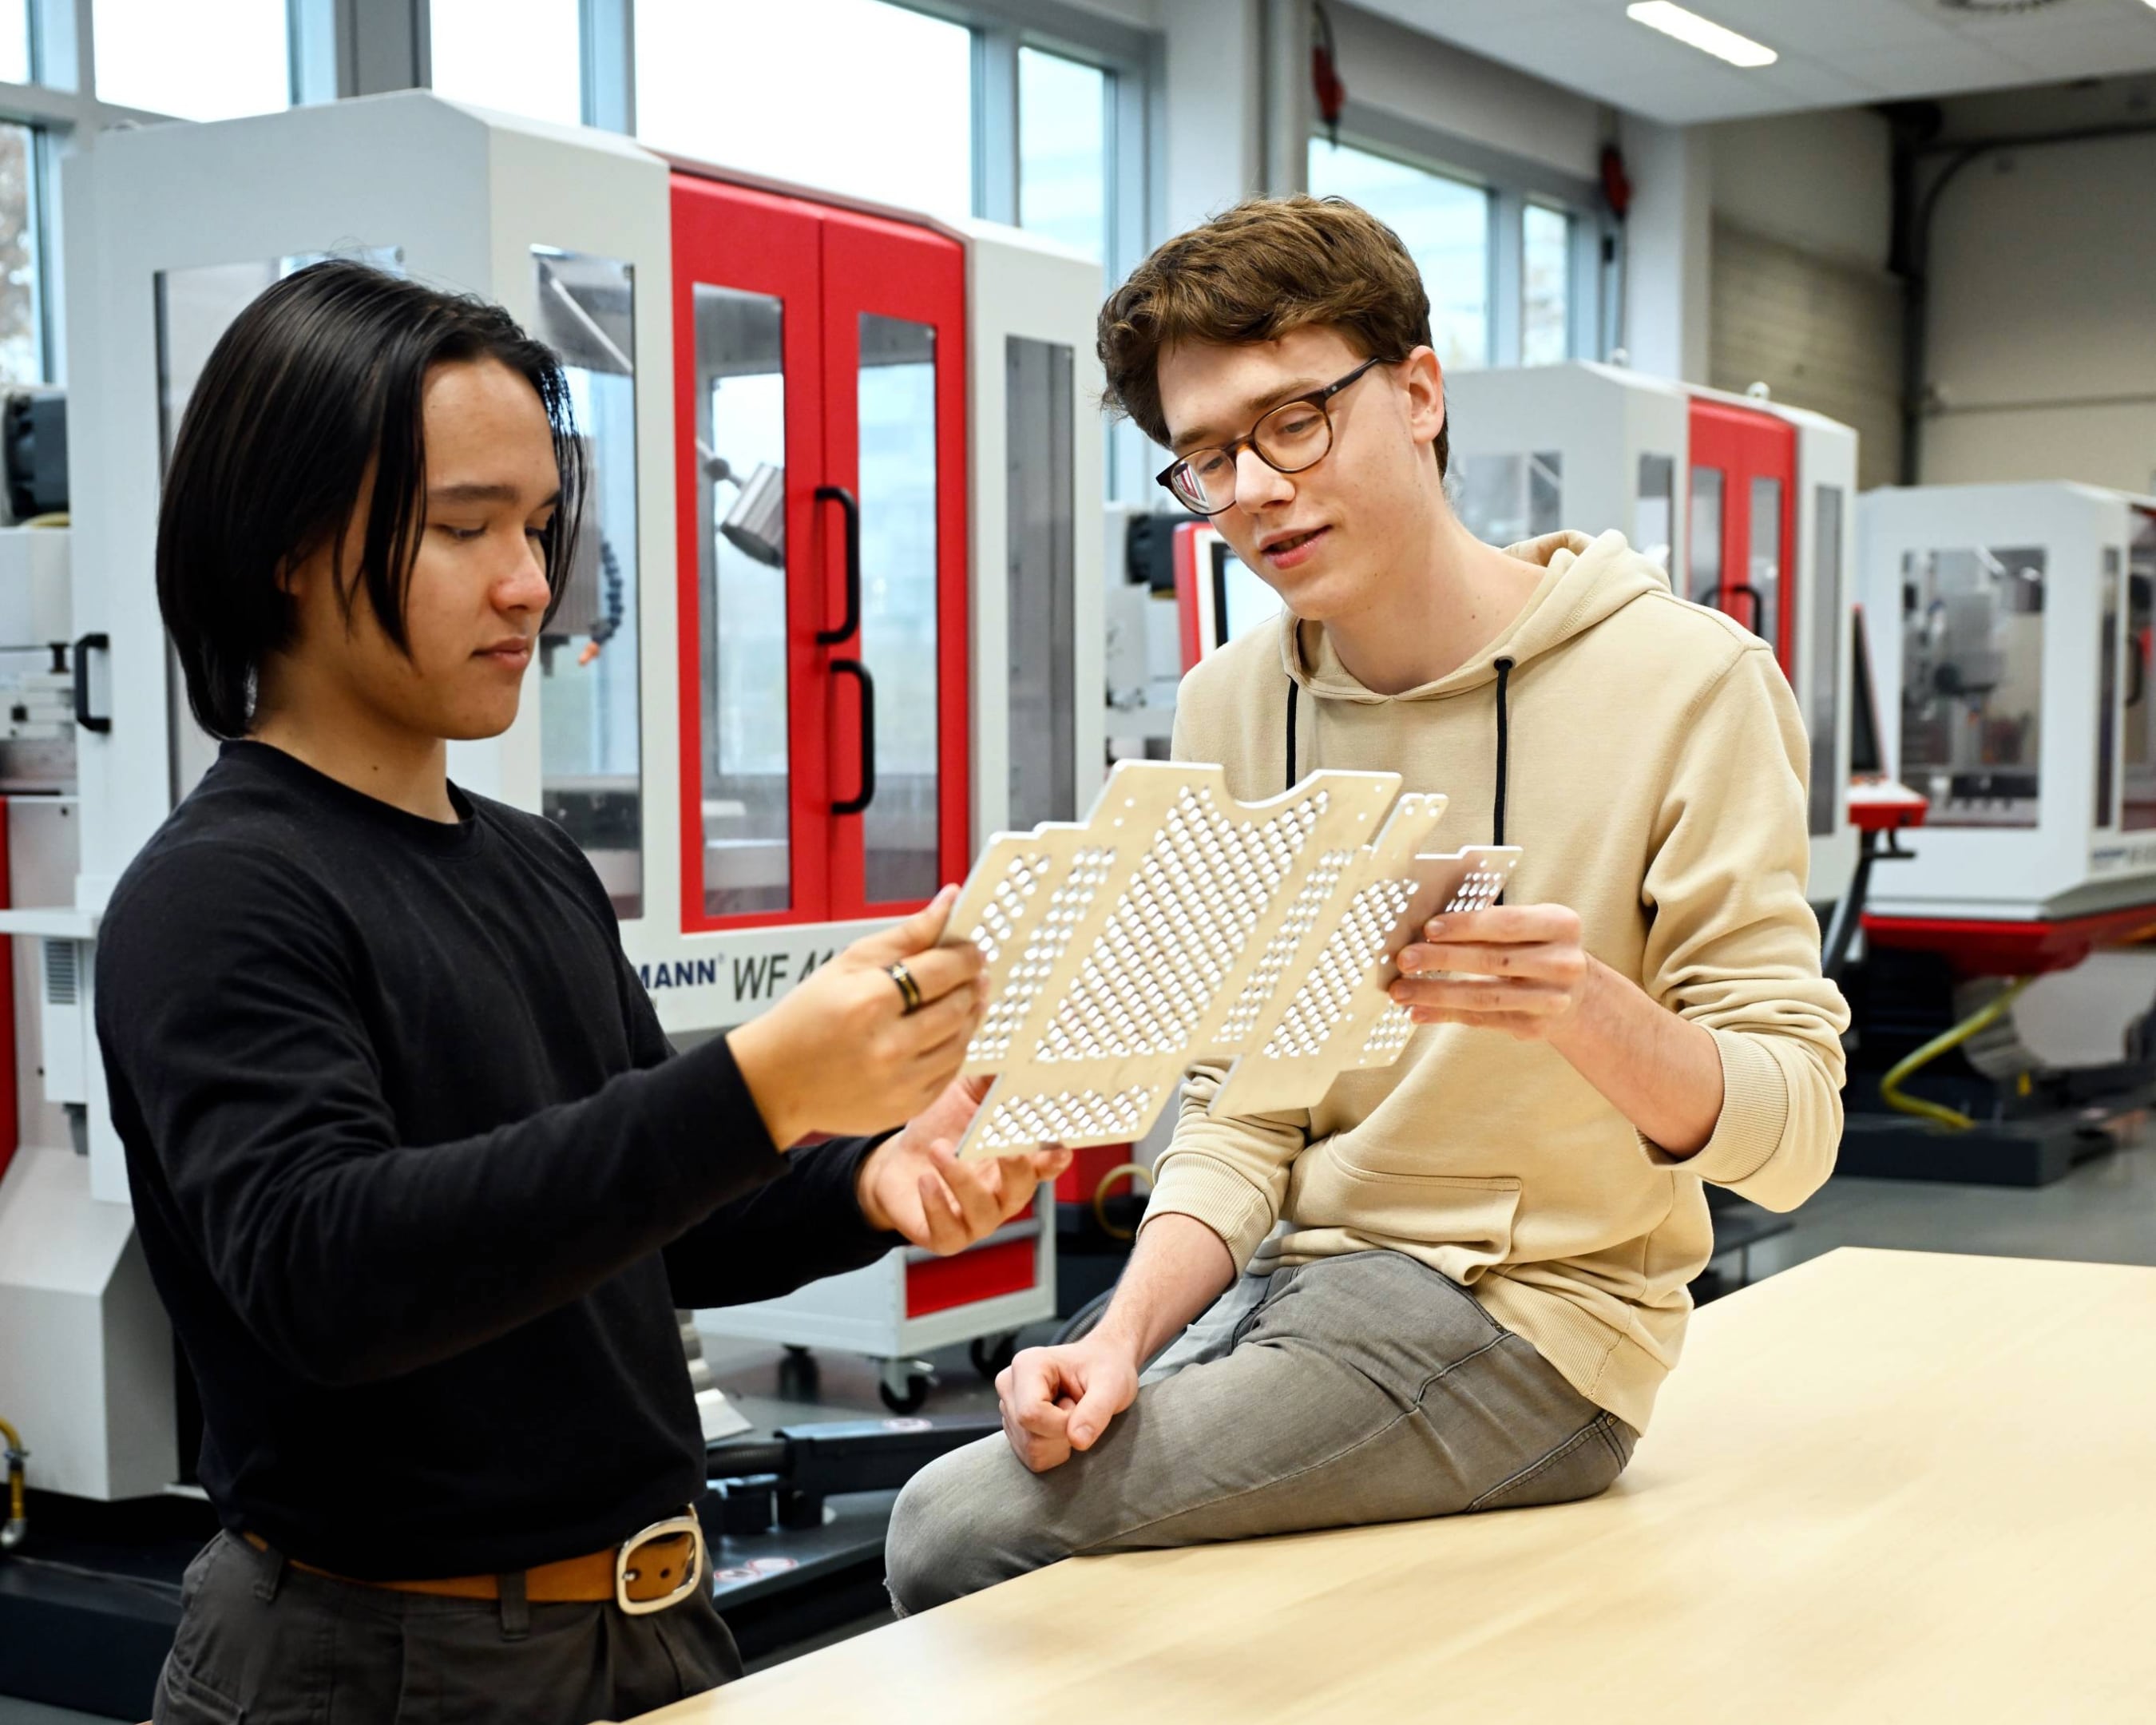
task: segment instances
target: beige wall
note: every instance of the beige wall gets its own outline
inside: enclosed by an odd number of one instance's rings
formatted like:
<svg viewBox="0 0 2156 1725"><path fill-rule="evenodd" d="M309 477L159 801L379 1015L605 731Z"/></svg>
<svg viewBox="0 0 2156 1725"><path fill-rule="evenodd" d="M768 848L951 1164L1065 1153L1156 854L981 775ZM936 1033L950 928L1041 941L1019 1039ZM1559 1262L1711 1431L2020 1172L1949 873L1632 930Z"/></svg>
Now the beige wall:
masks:
<svg viewBox="0 0 2156 1725"><path fill-rule="evenodd" d="M2030 148L1988 157L1965 170L1943 195L1934 227L1927 374L1940 408L1925 424L1922 478L1928 482L2067 479L2141 491L2156 489L2156 135Z"/></svg>
<svg viewBox="0 0 2156 1725"><path fill-rule="evenodd" d="M1763 237L1778 239L1813 254L1879 270L1887 263L1892 226L1891 135L1885 120L1866 109L1847 109L1712 125L1697 129L1713 162L1715 210L1717 218Z"/></svg>
<svg viewBox="0 0 2156 1725"><path fill-rule="evenodd" d="M1860 434L1860 486L1893 483L1898 461L1902 295L1898 281L1885 270L1892 230L1892 140L1885 121L1866 110L1841 110L1704 126L1695 130L1712 162L1713 215L1710 382L1735 392L1763 381L1776 399L1824 413L1855 427Z"/></svg>

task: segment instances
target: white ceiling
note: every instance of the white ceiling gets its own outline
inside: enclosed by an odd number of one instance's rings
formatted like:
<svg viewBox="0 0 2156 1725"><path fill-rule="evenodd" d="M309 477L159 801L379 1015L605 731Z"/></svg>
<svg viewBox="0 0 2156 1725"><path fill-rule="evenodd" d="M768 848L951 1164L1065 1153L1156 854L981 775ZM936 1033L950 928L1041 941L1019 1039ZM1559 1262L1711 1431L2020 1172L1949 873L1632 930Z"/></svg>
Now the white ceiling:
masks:
<svg viewBox="0 0 2156 1725"><path fill-rule="evenodd" d="M1359 4L1422 32L1631 111L1676 125L1901 98L1940 95L2156 69L2156 8L2141 0L2056 0L2032 10L1990 16L1948 8L1938 0L1683 0L1691 10L1777 49L1778 63L1753 71L1737 69L1628 19L1624 0L1358 0Z"/></svg>

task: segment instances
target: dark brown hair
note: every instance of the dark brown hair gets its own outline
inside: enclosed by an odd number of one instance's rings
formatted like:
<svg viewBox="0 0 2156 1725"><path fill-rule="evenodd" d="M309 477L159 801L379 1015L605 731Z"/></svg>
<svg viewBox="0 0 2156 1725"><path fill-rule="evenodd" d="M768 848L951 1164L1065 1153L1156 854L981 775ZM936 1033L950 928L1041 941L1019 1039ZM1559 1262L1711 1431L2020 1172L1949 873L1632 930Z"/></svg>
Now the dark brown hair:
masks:
<svg viewBox="0 0 2156 1725"><path fill-rule="evenodd" d="M156 553L157 591L197 721L214 737L235 739L248 733L261 662L291 642L296 614L280 578L287 565L326 543L336 548L334 583L347 618L362 587L385 635L407 652L403 599L424 516L424 388L429 369L441 363L491 358L521 376L536 392L550 423L561 483L560 501L543 546L547 582L557 603L572 561L585 469L562 369L552 352L526 335L503 309L470 296L438 291L355 260L331 260L302 269L267 290L241 312L214 347L183 415L165 480ZM343 567L342 537L372 470L373 481L357 570Z"/></svg>
<svg viewBox="0 0 2156 1725"><path fill-rule="evenodd" d="M1341 198L1297 196L1248 200L1159 246L1105 303L1098 321L1098 352L1106 377L1106 402L1164 447L1170 440L1157 384L1159 355L1173 341L1191 340L1226 344L1266 341L1314 325L1339 328L1363 355L1395 362L1431 340L1430 302L1417 267L1394 232L1366 211ZM1441 475L1449 465L1449 420L1434 449Z"/></svg>

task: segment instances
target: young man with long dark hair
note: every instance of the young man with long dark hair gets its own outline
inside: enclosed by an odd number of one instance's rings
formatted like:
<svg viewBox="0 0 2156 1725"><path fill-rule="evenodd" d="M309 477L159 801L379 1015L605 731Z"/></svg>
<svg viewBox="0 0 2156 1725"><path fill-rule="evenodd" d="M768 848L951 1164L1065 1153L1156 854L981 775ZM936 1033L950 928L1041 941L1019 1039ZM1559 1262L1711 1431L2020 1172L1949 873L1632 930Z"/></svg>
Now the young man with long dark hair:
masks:
<svg viewBox="0 0 2156 1725"><path fill-rule="evenodd" d="M1525 850L1502 906L1437 919L1401 955L1394 996L1423 1027L1394 1066L1345 1076L1315 1109L1241 1119L1208 1115L1224 1071L1195 1071L1132 1260L1098 1328L1073 1344L1023 1353L999 1382L1006 1434L932 1464L899 1501L889 1543L894 1598L916 1609L1066 1556L1557 1502L1599 1493L1623 1471L1682 1344L1692 1281L1712 1250L1703 1181L1787 1209L1826 1178L1839 1137L1845 1004L1820 973L1819 932L1805 899L1807 745L1795 702L1766 644L1720 614L1684 603L1619 534L1561 533L1504 551L1477 542L1448 506L1446 405L1424 284L1395 234L1352 204L1302 198L1248 203L1166 244L1107 300L1099 329L1111 398L1176 457L1160 478L1281 596L1284 615L1203 661L1178 696L1176 757L1223 763L1234 795L1263 798L1317 766L1399 772L1409 789L1449 793L1445 846L1510 841Z"/></svg>
<svg viewBox="0 0 2156 1725"><path fill-rule="evenodd" d="M500 310L348 262L295 273L247 307L215 348L187 409L168 471L157 546L157 593L198 720L224 742L216 763L126 872L101 925L97 1023L145 1254L200 1388L206 1426L199 1473L225 1527L192 1567L155 1713L165 1723L293 1717L580 1722L634 1715L739 1673L682 1517L703 1488L703 1449L675 1310L762 1298L873 1260L901 1242L955 1251L1013 1215L1063 1160L1049 1150L962 1166L949 1153L978 1098L954 1076L982 1007L972 946L937 947L951 896L829 962L759 1019L676 1055L622 953L608 896L576 845L552 823L459 790L446 776L447 742L497 736L514 720L535 639L569 567L584 476L562 370ZM809 1133L865 1134L788 1152Z"/></svg>

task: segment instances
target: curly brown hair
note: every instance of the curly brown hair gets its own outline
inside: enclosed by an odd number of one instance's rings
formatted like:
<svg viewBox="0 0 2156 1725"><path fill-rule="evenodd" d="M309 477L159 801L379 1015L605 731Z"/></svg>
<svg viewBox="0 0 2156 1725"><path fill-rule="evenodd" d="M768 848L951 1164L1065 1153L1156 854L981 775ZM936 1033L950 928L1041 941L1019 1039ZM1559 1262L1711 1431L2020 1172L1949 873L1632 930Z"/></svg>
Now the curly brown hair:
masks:
<svg viewBox="0 0 2156 1725"><path fill-rule="evenodd" d="M1339 198L1290 197L1247 200L1158 248L1105 302L1099 317L1097 349L1106 377L1106 405L1128 416L1158 444L1170 442L1157 382L1159 355L1173 341L1190 340L1229 344L1271 341L1306 326L1329 326L1339 328L1363 354L1394 362L1432 341L1429 298L1417 268L1394 231L1362 208ZM1449 424L1440 433L1434 449L1441 475L1449 465Z"/></svg>

